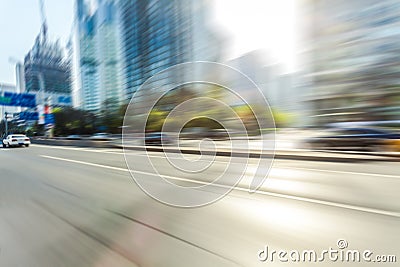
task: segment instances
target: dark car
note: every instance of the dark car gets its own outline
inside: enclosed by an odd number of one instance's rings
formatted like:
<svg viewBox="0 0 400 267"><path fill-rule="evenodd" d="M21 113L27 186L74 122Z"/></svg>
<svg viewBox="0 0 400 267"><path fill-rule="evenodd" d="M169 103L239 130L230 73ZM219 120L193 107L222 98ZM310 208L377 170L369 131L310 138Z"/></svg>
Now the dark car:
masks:
<svg viewBox="0 0 400 267"><path fill-rule="evenodd" d="M384 150L399 140L400 140L400 134L390 132L385 130L372 128L345 128L341 129L337 129L328 131L330 133L324 136L316 137L309 139L308 142L313 149L330 149L351 150L356 151L361 150L376 151L380 151Z"/></svg>
<svg viewBox="0 0 400 267"><path fill-rule="evenodd" d="M171 142L169 136L164 133L158 132L154 132L152 133L147 133L145 136L145 144L148 145L153 145L170 144Z"/></svg>

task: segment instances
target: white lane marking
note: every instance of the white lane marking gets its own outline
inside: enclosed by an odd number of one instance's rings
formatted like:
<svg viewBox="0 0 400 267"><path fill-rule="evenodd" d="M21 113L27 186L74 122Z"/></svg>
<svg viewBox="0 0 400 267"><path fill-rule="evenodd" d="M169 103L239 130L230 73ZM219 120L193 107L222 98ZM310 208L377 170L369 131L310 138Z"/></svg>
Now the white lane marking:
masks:
<svg viewBox="0 0 400 267"><path fill-rule="evenodd" d="M87 151L98 151L102 153L106 152L107 154L107 152L114 153L122 154L122 152L116 152L114 149L110 148L108 149L98 149L94 150L90 149L87 149Z"/></svg>
<svg viewBox="0 0 400 267"><path fill-rule="evenodd" d="M376 176L388 178L400 178L400 175L392 175L373 173L365 173L357 172L345 171L341 171L322 169L307 168L301 167L278 167L281 169L300 170L309 171L320 172L324 172L340 174L345 174L361 176Z"/></svg>
<svg viewBox="0 0 400 267"><path fill-rule="evenodd" d="M101 153L112 154L123 155L123 153L119 152L112 151L108 150L97 150L87 149L83 149L85 150L81 150L86 152Z"/></svg>
<svg viewBox="0 0 400 267"><path fill-rule="evenodd" d="M124 153L120 152L112 152L112 150L108 149L104 150L98 149L82 148L78 147L64 147L58 146L42 145L34 144L33 147L52 148L64 150L83 151L87 152L100 153L105 153L122 155Z"/></svg>
<svg viewBox="0 0 400 267"><path fill-rule="evenodd" d="M129 170L128 169L116 167L99 164L87 162L75 160L63 158L56 157L44 155L40 155L38 156L50 159L63 161L80 164L86 165L90 166L103 168L116 170L121 171L129 172Z"/></svg>
<svg viewBox="0 0 400 267"><path fill-rule="evenodd" d="M347 209L376 214L383 215L400 218L400 212L394 212L358 206L353 205L321 200L284 194L264 191L256 191L255 194L265 195L275 197L293 200L334 207ZM39 156L50 159L69 162L74 163L96 167L121 171L126 172L130 172L128 169L122 168L99 164L81 161L63 158L55 157L44 155L39 155ZM174 180L194 183L204 185L209 185L209 183L200 181L163 175L163 177L169 179ZM131 171L131 172L140 174L156 176L157 174L147 172L139 171ZM245 192L249 192L249 190L241 187L236 186L232 189L235 190ZM213 185L219 187L227 188L231 186L228 186L214 183Z"/></svg>
<svg viewBox="0 0 400 267"><path fill-rule="evenodd" d="M32 147L36 147L49 148L54 148L64 150L78 150L80 151L86 149L88 148L79 147L75 147L59 146L44 145L36 144L31 144Z"/></svg>
<svg viewBox="0 0 400 267"><path fill-rule="evenodd" d="M333 173L340 174L345 174L361 176L373 176L389 178L400 178L400 175L392 175L373 173L352 172L348 171L340 171L324 169L319 169L299 167L279 167L279 169L302 170L306 171L321 172ZM89 152L98 153L107 153L112 154L123 155L123 152L112 152L109 149L105 150L96 150L84 148L61 147L55 146L37 145L33 145L35 146L44 147L48 147L67 150L72 150ZM151 154L147 155L143 152L137 152L139 153L132 152L134 153L128 153L128 155L142 156L146 157L157 158L165 158L165 156L159 156ZM226 163L227 161L222 160L218 160L217 162ZM169 157L172 159L183 159L178 157ZM207 160L198 160L203 161L208 162ZM148 152L151 153L156 153L154 152Z"/></svg>

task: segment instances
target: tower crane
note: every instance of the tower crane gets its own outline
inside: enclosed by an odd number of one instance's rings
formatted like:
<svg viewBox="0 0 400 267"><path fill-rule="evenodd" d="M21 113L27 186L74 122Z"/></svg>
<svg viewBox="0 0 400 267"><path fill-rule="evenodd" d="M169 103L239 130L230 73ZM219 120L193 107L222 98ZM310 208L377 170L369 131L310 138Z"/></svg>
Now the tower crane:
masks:
<svg viewBox="0 0 400 267"><path fill-rule="evenodd" d="M41 28L42 42L46 42L47 40L47 30L48 32L47 20L45 12L44 0L39 0L40 11L41 19L41 24L42 22Z"/></svg>

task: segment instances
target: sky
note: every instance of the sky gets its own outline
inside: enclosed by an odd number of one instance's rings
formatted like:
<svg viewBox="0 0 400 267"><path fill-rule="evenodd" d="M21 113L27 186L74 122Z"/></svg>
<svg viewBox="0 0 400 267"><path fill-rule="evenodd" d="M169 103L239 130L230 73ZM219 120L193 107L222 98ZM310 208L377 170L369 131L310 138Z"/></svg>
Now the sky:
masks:
<svg viewBox="0 0 400 267"><path fill-rule="evenodd" d="M36 37L40 30L41 25L41 21L39 5L39 0L0 0L0 83L4 83L15 84L15 63L9 63L10 56L23 62L24 57L33 45ZM74 0L46 0L45 7L47 18L49 37L55 40L59 38L63 41L67 40L70 34L73 20L73 12Z"/></svg>
<svg viewBox="0 0 400 267"><path fill-rule="evenodd" d="M233 58L249 51L260 48L268 50L272 58L284 64L288 72L293 71L295 64L295 57L294 53L295 35L294 27L295 21L295 15L294 0L214 0L215 6L216 21L224 28L231 38L230 57ZM40 30L41 22L39 4L39 0L0 0L0 33L1 39L0 48L0 83L6 83L15 84L15 75L14 64L9 62L10 56L21 61L32 46L36 37ZM70 34L73 21L73 10L75 0L45 0L45 7L47 18L49 37L53 40L59 38L66 43Z"/></svg>

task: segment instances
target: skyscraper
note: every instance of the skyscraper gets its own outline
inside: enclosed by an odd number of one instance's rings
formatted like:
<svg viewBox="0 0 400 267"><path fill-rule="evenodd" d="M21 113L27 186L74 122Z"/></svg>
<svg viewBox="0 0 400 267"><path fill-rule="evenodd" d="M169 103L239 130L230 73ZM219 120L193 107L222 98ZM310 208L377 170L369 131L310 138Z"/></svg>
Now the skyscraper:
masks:
<svg viewBox="0 0 400 267"><path fill-rule="evenodd" d="M207 19L206 8L203 8L206 1L202 0L151 0L147 1L137 0L121 0L118 2L121 16L122 52L124 67L123 71L124 81L124 99L128 101L141 85L149 78L155 74L167 68L180 63L197 60L210 61L218 61L219 57L217 42L212 42L216 39L206 24Z"/></svg>
<svg viewBox="0 0 400 267"><path fill-rule="evenodd" d="M54 106L72 105L71 90L71 65L69 60L65 57L63 49L58 42L51 43L46 37L43 31L37 37L32 48L25 57L24 62L24 68L25 88L26 92L35 93L38 104L43 104L48 103Z"/></svg>
<svg viewBox="0 0 400 267"><path fill-rule="evenodd" d="M110 102L106 106L117 107L121 101L120 63L119 52L118 14L114 1L106 0L98 0L95 7L90 6L90 2L83 0L77 0L76 4L78 41L78 45L81 101L81 107L86 110L97 112L102 111L105 102Z"/></svg>
<svg viewBox="0 0 400 267"><path fill-rule="evenodd" d="M400 46L398 41L400 37L400 20L398 16L400 9L400 2L393 0L379 0L337 1L320 0L306 2L310 7L305 17L313 19L310 28L309 41L312 45L310 50L311 66L309 76L312 81L313 92L309 99L313 106L315 123L320 125L332 122L370 120L392 120L397 119L400 113L399 104L399 70L398 66Z"/></svg>

